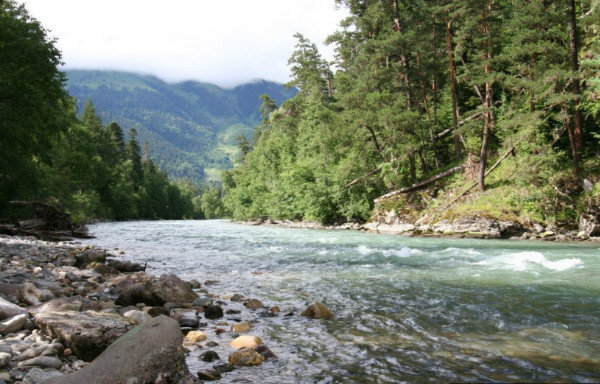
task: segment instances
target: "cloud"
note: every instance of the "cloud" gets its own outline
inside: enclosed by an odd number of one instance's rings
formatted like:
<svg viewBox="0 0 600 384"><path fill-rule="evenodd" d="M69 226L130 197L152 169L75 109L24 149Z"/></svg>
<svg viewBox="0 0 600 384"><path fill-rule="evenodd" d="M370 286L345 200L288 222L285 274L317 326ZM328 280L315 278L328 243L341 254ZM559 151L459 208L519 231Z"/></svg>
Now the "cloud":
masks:
<svg viewBox="0 0 600 384"><path fill-rule="evenodd" d="M62 52L67 68L126 70L156 75L168 81L178 81L192 79L230 86L257 79L286 82L290 79L287 61L295 47L294 33L300 32L319 46L325 58L332 58L332 48L323 46L324 39L338 28L339 21L346 17L346 9L336 9L334 0L237 0L221 1L195 0L173 0L169 2L154 0L25 0L26 8L58 39L57 46Z"/></svg>

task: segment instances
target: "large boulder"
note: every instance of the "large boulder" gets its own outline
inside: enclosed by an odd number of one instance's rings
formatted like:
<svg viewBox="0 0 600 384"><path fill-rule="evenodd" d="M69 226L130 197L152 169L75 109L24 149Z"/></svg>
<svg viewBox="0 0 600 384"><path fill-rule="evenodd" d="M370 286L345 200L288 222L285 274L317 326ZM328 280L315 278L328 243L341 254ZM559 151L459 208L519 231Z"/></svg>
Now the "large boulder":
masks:
<svg viewBox="0 0 600 384"><path fill-rule="evenodd" d="M187 283L174 274L164 274L157 278L153 276L147 285L149 290L154 293L166 302L170 302L178 304L193 303L198 297L198 296Z"/></svg>
<svg viewBox="0 0 600 384"><path fill-rule="evenodd" d="M109 285L113 292L118 295L130 295L134 300L138 294L143 296L136 299L145 299L147 301L141 301L150 306L161 305L168 302L179 304L191 304L199 297L189 285L174 274L164 274L159 277L148 275L142 272L138 272L125 275L120 275L110 280ZM131 300L127 300L128 304L119 304L122 305L132 305Z"/></svg>
<svg viewBox="0 0 600 384"><path fill-rule="evenodd" d="M498 239L502 237L502 230L499 222L493 219L482 217L477 217L469 217L459 218L451 222L447 220L443 220L437 223L432 226L433 230L444 235L455 236L463 236L473 238L489 238Z"/></svg>
<svg viewBox="0 0 600 384"><path fill-rule="evenodd" d="M149 320L143 324L134 328L111 345L89 365L79 371L44 381L44 384L100 384L109 383L114 384L137 383L190 384L199 382L189 371L185 361L185 354L182 344L182 336L179 326L176 321L165 316L159 316Z"/></svg>
<svg viewBox="0 0 600 384"><path fill-rule="evenodd" d="M63 312L43 312L36 315L34 319L36 323L44 333L54 338L58 338L64 345L71 349L76 356L85 361L91 361L106 349L112 343L136 325L135 321L116 314L105 313L92 311L79 312L71 311Z"/></svg>

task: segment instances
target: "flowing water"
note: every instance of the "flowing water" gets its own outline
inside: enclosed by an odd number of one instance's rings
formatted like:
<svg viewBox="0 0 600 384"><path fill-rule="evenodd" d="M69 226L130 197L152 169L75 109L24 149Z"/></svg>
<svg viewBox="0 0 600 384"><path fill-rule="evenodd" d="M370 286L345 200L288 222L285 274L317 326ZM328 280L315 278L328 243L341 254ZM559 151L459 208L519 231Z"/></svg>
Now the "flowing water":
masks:
<svg viewBox="0 0 600 384"><path fill-rule="evenodd" d="M173 272L184 279L219 280L208 290L222 295L239 293L281 308L282 313L276 318L256 318L254 331L280 357L261 366L240 369L226 375L220 382L303 383L493 382L600 382L600 244L560 244L543 242L408 238L337 230L304 230L236 224L224 221L156 221L150 222L102 223L89 227L97 238L90 243L110 249L121 248L129 260L148 263L150 274ZM297 315L312 301L321 301L335 313L335 320L311 320ZM198 366L196 355L187 359L193 373ZM296 316L282 316L292 311Z"/></svg>

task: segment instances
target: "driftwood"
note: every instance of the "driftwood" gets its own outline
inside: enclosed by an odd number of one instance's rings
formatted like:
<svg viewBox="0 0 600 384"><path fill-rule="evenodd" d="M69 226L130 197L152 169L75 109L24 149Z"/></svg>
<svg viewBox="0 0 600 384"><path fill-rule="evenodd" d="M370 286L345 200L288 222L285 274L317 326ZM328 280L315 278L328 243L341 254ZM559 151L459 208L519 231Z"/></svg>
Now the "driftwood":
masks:
<svg viewBox="0 0 600 384"><path fill-rule="evenodd" d="M376 203L382 200L390 198L399 194L406 193L422 187L455 173L463 169L465 165L459 165L436 175L428 179L424 180L403 188L393 191L381 196L374 200Z"/></svg>
<svg viewBox="0 0 600 384"><path fill-rule="evenodd" d="M59 238L71 237L90 238L85 227L76 225L72 223L70 216L62 207L42 201L25 201L19 200L9 202L10 205L24 207L31 207L35 208L34 217L16 221L15 225L3 225L0 229L1 233L13 235L23 235L32 236L40 238Z"/></svg>

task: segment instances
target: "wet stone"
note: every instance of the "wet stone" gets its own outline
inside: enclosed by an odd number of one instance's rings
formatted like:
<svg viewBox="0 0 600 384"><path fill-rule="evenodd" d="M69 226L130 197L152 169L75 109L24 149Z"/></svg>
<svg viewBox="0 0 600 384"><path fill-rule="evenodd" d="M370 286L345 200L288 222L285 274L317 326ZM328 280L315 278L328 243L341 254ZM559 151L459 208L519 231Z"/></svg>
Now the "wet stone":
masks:
<svg viewBox="0 0 600 384"><path fill-rule="evenodd" d="M209 305L206 309L204 315L205 318L210 319L212 320L221 318L224 316L222 307L218 305Z"/></svg>
<svg viewBox="0 0 600 384"><path fill-rule="evenodd" d="M213 367L214 370L219 372L222 373L226 373L234 371L236 369L234 365L226 363L221 363L223 364L215 364Z"/></svg>
<svg viewBox="0 0 600 384"><path fill-rule="evenodd" d="M218 354L214 351L210 350L209 351L203 352L199 357L199 359L205 362L212 362L216 360L220 360L220 358Z"/></svg>
<svg viewBox="0 0 600 384"><path fill-rule="evenodd" d="M197 375L200 380L207 381L213 381L220 380L221 378L221 374L219 371L213 370L203 370L197 372Z"/></svg>

